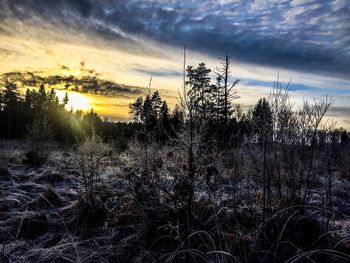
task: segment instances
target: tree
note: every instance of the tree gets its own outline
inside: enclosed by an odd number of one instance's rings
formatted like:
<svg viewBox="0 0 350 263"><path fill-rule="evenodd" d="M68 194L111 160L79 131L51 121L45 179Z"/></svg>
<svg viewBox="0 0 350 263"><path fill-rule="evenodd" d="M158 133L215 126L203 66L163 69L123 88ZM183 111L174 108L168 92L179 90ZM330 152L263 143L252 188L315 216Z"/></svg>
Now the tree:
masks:
<svg viewBox="0 0 350 263"><path fill-rule="evenodd" d="M133 120L137 122L141 122L142 120L142 115L143 103L143 99L142 97L138 97L135 102L130 104L129 106L130 110L130 114L132 114L132 116Z"/></svg>
<svg viewBox="0 0 350 263"><path fill-rule="evenodd" d="M347 131L345 130L343 130L341 134L340 142L342 146L343 146L347 145L349 141L349 137Z"/></svg>
<svg viewBox="0 0 350 263"><path fill-rule="evenodd" d="M68 94L66 91L65 96L63 99L63 105L66 106L68 104L69 100Z"/></svg>
<svg viewBox="0 0 350 263"><path fill-rule="evenodd" d="M150 100L152 108L152 114L153 114L155 118L159 118L160 110L162 105L162 101L160 95L158 91L155 91L152 95Z"/></svg>
<svg viewBox="0 0 350 263"><path fill-rule="evenodd" d="M12 137L16 136L18 132L19 118L19 112L21 104L21 100L19 96L17 85L14 83L6 80L5 82L3 95L2 98L4 117L5 119L4 123L6 123L7 129L6 133L8 137Z"/></svg>
<svg viewBox="0 0 350 263"><path fill-rule="evenodd" d="M100 131L103 123L102 119L98 115L92 108L89 113L84 116L83 117L83 122L84 130L90 135L92 135L96 130Z"/></svg>
<svg viewBox="0 0 350 263"><path fill-rule="evenodd" d="M175 107L173 111L172 110L171 119L171 124L174 131L174 132L178 132L183 128L184 122L184 114L181 110L179 105L175 105Z"/></svg>
<svg viewBox="0 0 350 263"><path fill-rule="evenodd" d="M207 120L210 114L211 104L210 98L211 92L211 87L209 74L211 71L210 69L206 68L205 63L200 63L195 69L192 65L187 67L187 75L188 81L186 81L186 85L188 86L187 97L190 98L192 106L194 111L193 113L195 118L199 118L201 120Z"/></svg>
<svg viewBox="0 0 350 263"><path fill-rule="evenodd" d="M168 107L166 101L164 101L160 109L159 128L159 136L158 134L159 139L161 142L165 142L169 137L173 137L174 136L174 132L171 126L170 120L170 116Z"/></svg>
<svg viewBox="0 0 350 263"><path fill-rule="evenodd" d="M147 95L144 101L142 111L142 118L141 118L143 121L145 126L146 132L150 132L153 131L157 124L157 117L155 109L153 108L154 104L151 97L148 95Z"/></svg>
<svg viewBox="0 0 350 263"><path fill-rule="evenodd" d="M272 121L272 112L269 103L266 98L261 98L255 106L252 115L252 122L253 130L255 134L257 137L257 142L262 143L270 140L272 135L273 122Z"/></svg>
<svg viewBox="0 0 350 263"><path fill-rule="evenodd" d="M216 86L217 92L216 104L218 117L222 119L227 123L230 118L234 110L231 101L238 98L237 92L234 88L240 80L235 80L230 85L230 58L227 53L224 59L224 61L216 71L217 77L217 82Z"/></svg>
<svg viewBox="0 0 350 263"><path fill-rule="evenodd" d="M268 148L272 139L273 124L272 113L269 103L266 98L261 98L255 106L252 115L252 120L253 130L257 138L257 142L262 146L263 152L262 176L263 198L262 206L263 214L263 221L265 221L265 210L267 206L267 203L270 204L271 190L271 175L268 168L269 161Z"/></svg>
<svg viewBox="0 0 350 263"><path fill-rule="evenodd" d="M41 84L38 93L38 110L40 110L36 113L39 115L42 115L44 110L46 110L47 107L48 95L45 90L45 88L43 84Z"/></svg>
<svg viewBox="0 0 350 263"><path fill-rule="evenodd" d="M154 133L156 128L162 127L158 124L161 121L162 115L161 111L164 104L158 91L156 91L151 95L148 93L144 99L141 97L137 98L134 103L129 104L130 112L132 116L133 120L137 122L141 122L144 126L145 132L150 133ZM168 108L166 104L166 108L168 112Z"/></svg>

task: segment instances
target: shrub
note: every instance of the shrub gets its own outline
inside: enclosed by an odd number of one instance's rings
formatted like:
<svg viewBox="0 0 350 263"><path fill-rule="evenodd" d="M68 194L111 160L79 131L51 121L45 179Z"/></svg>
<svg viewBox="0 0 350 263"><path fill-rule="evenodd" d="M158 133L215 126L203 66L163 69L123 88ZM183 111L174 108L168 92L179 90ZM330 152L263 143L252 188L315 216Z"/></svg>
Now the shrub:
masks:
<svg viewBox="0 0 350 263"><path fill-rule="evenodd" d="M76 157L76 162L78 166L80 176L82 177L84 190L85 190L86 197L90 202L94 203L95 199L96 191L96 185L99 178L104 169L103 160L108 154L110 149L109 145L103 142L101 138L94 133L90 137L86 137L86 140L78 146Z"/></svg>
<svg viewBox="0 0 350 263"><path fill-rule="evenodd" d="M25 158L22 163L35 166L39 166L46 162L49 154L49 150L50 142L53 136L53 132L46 119L40 120L35 120L32 125L28 127L28 138L30 143L30 147L29 151L25 154Z"/></svg>

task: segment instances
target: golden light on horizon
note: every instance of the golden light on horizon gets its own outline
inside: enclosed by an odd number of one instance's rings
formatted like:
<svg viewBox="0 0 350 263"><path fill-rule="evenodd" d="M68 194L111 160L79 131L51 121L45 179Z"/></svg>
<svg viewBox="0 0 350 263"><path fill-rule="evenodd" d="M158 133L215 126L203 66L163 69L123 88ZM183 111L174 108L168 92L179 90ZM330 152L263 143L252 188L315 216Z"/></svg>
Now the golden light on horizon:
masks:
<svg viewBox="0 0 350 263"><path fill-rule="evenodd" d="M91 100L86 96L83 94L77 92L71 91L56 90L57 97L58 97L61 102L64 98L66 93L68 94L68 98L69 98L67 105L64 107L68 110L72 110L71 109L74 111L81 110L85 112L92 109L93 108Z"/></svg>
<svg viewBox="0 0 350 263"><path fill-rule="evenodd" d="M0 74L12 72L31 72L44 78L48 76L74 76L78 78L88 75L121 84L143 87L147 87L151 75L152 77L152 89L161 91L162 98L166 100L172 106L178 102L178 90L182 90L182 48L170 47L164 44L148 40L142 45L146 48L156 46L158 52L143 54L118 46L111 45L111 42L103 39L98 40L94 37L87 35L86 39L78 38L77 32L68 32L69 37L63 39L57 36L63 35L60 28L47 32L43 28L32 25L26 25L25 31L20 31L13 35L0 35ZM292 101L301 102L306 98L316 97L321 99L333 86L340 93L334 95L336 99L335 105L339 109L346 109L348 100L347 89L348 82L331 76L318 75L308 72L302 72L259 65L255 65L232 59L232 78L238 78L242 80L237 86L237 90L241 98L234 102L248 108L253 106L258 98L268 96L278 73L281 81L287 83L290 79L298 85L296 90L291 90ZM88 94L78 92L68 91L69 101L65 109L88 111L93 108L99 115L116 120L130 120L129 106L140 94L121 94L115 93L113 98L102 95ZM220 62L217 58L194 50L189 50L186 54L186 61L188 65L195 65L204 60L208 67L214 69ZM344 113L333 113L329 115L337 120L337 125L350 129L350 123ZM64 97L66 90L62 83L47 85L47 89L54 88L61 101ZM303 87L311 87L312 91L303 90ZM251 80L255 84L250 84ZM164 96L166 93L169 97Z"/></svg>

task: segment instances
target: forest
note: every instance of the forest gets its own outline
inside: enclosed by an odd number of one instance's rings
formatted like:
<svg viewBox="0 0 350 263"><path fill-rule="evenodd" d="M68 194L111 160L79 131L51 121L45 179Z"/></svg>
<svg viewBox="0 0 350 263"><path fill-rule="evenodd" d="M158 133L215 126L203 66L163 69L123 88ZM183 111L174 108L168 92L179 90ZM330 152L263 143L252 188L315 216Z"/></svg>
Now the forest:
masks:
<svg viewBox="0 0 350 263"><path fill-rule="evenodd" d="M304 101L299 107L293 103L289 94L291 83L284 85L277 79L268 97L259 99L253 107L246 109L237 103L239 80L232 77L230 59L228 55L214 71L207 67L205 63L184 67L183 84L179 91L178 105L171 109L158 91L150 87L130 105L130 122L118 122L101 117L93 110L86 112L65 109L69 96L60 101L54 90L44 83L38 83L37 89L28 89L25 94L20 94L18 84L6 79L2 81L0 97L0 244L0 262L290 262L350 262L350 141L348 132L327 119L327 113L335 99L326 96L322 101Z"/></svg>

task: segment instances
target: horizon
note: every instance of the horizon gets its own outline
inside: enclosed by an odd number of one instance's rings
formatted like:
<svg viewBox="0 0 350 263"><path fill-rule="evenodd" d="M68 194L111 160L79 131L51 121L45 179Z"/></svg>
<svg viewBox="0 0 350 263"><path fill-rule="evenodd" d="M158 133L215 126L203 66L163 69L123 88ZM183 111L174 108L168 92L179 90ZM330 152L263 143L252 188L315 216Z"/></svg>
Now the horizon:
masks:
<svg viewBox="0 0 350 263"><path fill-rule="evenodd" d="M347 22L350 16L350 8L346 1L250 1L247 5L240 1L217 1L191 2L171 1L166 4L161 1L76 1L62 0L54 2L28 1L12 1L6 0L0 3L2 18L0 24L0 73L17 72L33 72L46 77L71 75L77 77L90 76L121 84L139 87L140 91L115 89L113 95L80 93L90 101L78 106L83 97L73 98L77 109L90 105L98 114L120 120L129 120L128 104L144 92L152 75L152 89L160 91L172 107L175 103L178 90L182 84L183 58L183 44L187 47L186 65L195 65L203 61L213 71L220 63L226 52L231 56L231 80L240 79L237 91L240 96L233 104L240 104L245 108L253 106L260 98L268 96L278 75L281 82L284 86L291 80L290 92L292 101L298 106L304 100L325 99L326 94L336 99L327 116L337 122L337 126L350 129L349 113L350 85L350 28Z"/></svg>

